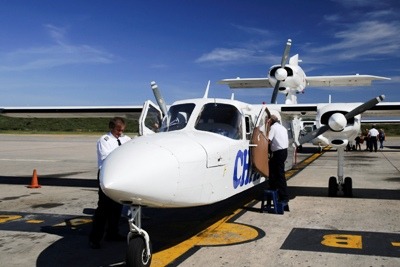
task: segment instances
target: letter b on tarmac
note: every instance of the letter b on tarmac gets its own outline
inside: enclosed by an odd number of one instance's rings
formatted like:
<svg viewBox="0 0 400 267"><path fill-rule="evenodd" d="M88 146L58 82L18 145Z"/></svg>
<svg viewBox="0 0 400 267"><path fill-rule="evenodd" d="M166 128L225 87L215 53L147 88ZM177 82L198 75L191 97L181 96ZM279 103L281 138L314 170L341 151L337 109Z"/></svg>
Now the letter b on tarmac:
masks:
<svg viewBox="0 0 400 267"><path fill-rule="evenodd" d="M362 236L360 235L353 235L335 234L332 234L328 235L324 235L321 244L325 245L325 246L341 248L358 249L362 249Z"/></svg>

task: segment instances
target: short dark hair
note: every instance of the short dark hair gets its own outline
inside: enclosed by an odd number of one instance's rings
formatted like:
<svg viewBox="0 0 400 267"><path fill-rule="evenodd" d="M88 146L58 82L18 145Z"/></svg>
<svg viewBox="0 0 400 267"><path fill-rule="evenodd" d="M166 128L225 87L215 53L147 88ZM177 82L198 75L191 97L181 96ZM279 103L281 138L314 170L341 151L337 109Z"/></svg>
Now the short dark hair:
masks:
<svg viewBox="0 0 400 267"><path fill-rule="evenodd" d="M109 122L109 129L113 129L115 128L117 124L121 124L125 126L126 125L125 120L121 117L116 117L112 118Z"/></svg>

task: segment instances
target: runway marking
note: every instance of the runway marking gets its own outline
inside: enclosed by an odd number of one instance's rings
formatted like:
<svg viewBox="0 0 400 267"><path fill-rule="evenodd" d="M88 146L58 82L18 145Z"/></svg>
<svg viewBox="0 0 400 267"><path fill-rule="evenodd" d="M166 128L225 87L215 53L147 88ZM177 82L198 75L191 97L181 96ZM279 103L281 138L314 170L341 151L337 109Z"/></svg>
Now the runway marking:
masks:
<svg viewBox="0 0 400 267"><path fill-rule="evenodd" d="M292 169L285 172L285 176L287 180L288 180L298 173L317 159L321 156L323 155L323 153L331 149L331 147L330 146L326 146L321 153L315 153L294 166Z"/></svg>
<svg viewBox="0 0 400 267"><path fill-rule="evenodd" d="M0 215L0 224L5 223L11 221L17 220L23 217L19 215Z"/></svg>
<svg viewBox="0 0 400 267"><path fill-rule="evenodd" d="M229 223L228 221L239 213L242 209L238 209L231 214L216 222L206 229L192 237L172 247L153 254L152 261L152 266L156 267L159 266L166 266L172 263L193 248L197 246L207 246L230 245L253 240L257 238L259 234L257 230L249 226L236 223Z"/></svg>
<svg viewBox="0 0 400 267"><path fill-rule="evenodd" d="M44 220L27 220L26 223L39 224L44 222Z"/></svg>
<svg viewBox="0 0 400 267"><path fill-rule="evenodd" d="M396 240L400 240L400 233L394 233L372 232L335 230L315 229L297 228L293 228L280 249L291 250L318 252L338 253L362 255L372 255L386 257L396 257L400 258L400 253L399 249L400 243Z"/></svg>

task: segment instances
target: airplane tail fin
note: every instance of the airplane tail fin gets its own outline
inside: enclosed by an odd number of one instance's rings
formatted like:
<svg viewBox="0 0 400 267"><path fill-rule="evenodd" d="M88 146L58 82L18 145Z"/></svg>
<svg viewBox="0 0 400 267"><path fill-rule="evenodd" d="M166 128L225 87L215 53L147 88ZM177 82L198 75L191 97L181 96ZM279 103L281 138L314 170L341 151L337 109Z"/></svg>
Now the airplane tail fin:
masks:
<svg viewBox="0 0 400 267"><path fill-rule="evenodd" d="M295 55L291 57L290 56L289 63L290 65L294 65L298 66L299 60L299 55L297 54Z"/></svg>

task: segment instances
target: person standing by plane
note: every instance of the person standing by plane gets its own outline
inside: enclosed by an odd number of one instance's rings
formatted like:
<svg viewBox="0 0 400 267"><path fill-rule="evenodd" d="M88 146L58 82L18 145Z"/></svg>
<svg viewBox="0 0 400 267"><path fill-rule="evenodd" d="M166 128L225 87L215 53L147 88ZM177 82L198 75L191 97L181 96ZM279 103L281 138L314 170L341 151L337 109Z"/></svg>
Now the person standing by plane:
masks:
<svg viewBox="0 0 400 267"><path fill-rule="evenodd" d="M269 185L272 190L278 190L279 201L284 202L289 202L289 196L287 190L287 182L285 176L285 162L287 158L288 154L288 148L289 142L287 129L279 123L278 117L273 114L269 120L270 126L270 130L268 136L272 153L269 162Z"/></svg>
<svg viewBox="0 0 400 267"><path fill-rule="evenodd" d="M122 205L114 201L104 194L100 187L99 176L100 170L104 161L111 152L119 146L125 143L131 139L130 137L123 134L126 124L123 118L119 117L113 117L109 123L109 132L101 137L97 142L98 174L97 178L99 183L98 194L99 195L98 202L98 206L93 217L93 222L92 229L89 236L89 243L90 247L96 249L100 248L100 243L103 238L105 232L106 232L105 239L107 241L125 241L127 238L119 234L119 222L121 214Z"/></svg>
<svg viewBox="0 0 400 267"><path fill-rule="evenodd" d="M375 125L373 125L372 129L369 130L368 135L370 144L369 146L369 150L371 153L374 149L375 152L377 152L377 141L379 133L379 132L375 127Z"/></svg>
<svg viewBox="0 0 400 267"><path fill-rule="evenodd" d="M385 140L385 133L383 129L380 129L379 132L379 141L380 145L379 149L382 150L384 148L383 144Z"/></svg>

